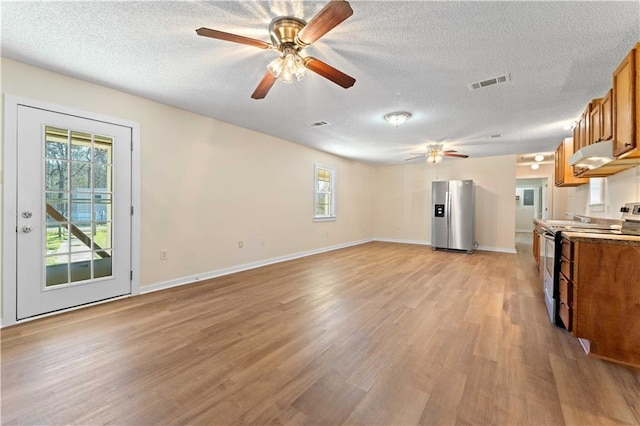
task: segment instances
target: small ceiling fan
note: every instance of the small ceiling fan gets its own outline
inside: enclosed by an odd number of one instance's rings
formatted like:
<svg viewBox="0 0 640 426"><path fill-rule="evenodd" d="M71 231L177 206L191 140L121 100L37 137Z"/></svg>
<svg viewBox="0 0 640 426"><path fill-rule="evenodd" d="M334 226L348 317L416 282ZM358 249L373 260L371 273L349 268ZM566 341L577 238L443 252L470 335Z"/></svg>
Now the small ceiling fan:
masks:
<svg viewBox="0 0 640 426"><path fill-rule="evenodd" d="M404 160L409 161L421 158L425 158L427 162L432 163L440 163L444 157L469 158L469 155L457 154L457 150L443 150L443 144L437 143L427 145L427 153Z"/></svg>
<svg viewBox="0 0 640 426"><path fill-rule="evenodd" d="M347 1L341 0L332 0L307 23L301 19L289 16L276 17L270 23L268 28L272 43L268 43L260 40L206 28L197 28L196 33L201 36L243 44L263 49L277 50L281 55L267 66L267 71L251 96L254 99L263 99L277 80L288 83L294 80L301 80L308 69L346 89L352 86L356 80L350 76L311 56L301 57L300 52L352 15L353 11Z"/></svg>

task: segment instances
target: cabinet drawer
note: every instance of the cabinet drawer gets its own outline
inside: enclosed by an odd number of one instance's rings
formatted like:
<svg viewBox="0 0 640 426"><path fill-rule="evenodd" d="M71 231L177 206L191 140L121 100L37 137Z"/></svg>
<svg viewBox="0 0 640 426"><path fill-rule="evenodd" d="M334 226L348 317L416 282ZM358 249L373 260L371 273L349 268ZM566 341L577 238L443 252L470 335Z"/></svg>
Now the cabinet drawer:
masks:
<svg viewBox="0 0 640 426"><path fill-rule="evenodd" d="M574 279L573 274L573 263L569 261L566 258L562 257L560 263L560 270L563 275L569 280L571 281Z"/></svg>
<svg viewBox="0 0 640 426"><path fill-rule="evenodd" d="M574 246L572 242L564 238L562 238L561 243L562 256L563 256L570 260L571 261L573 261L574 253Z"/></svg>
<svg viewBox="0 0 640 426"><path fill-rule="evenodd" d="M559 276L559 291L560 301L565 304L572 308L573 304L573 284L561 273Z"/></svg>
<svg viewBox="0 0 640 426"><path fill-rule="evenodd" d="M561 320L565 326L565 327L568 331L572 331L572 308L567 305L568 304L562 303L560 305L559 311L559 315Z"/></svg>

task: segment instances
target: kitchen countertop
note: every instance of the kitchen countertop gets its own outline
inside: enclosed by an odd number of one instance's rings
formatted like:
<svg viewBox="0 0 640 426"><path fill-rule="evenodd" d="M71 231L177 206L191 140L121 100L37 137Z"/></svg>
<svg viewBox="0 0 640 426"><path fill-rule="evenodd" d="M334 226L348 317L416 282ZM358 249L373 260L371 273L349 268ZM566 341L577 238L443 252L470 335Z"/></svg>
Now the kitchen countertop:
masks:
<svg viewBox="0 0 640 426"><path fill-rule="evenodd" d="M606 244L626 245L631 246L640 246L640 236L632 235L625 235L614 233L608 233L604 234L584 232L568 231L562 231L562 235L570 240L578 242L584 242Z"/></svg>
<svg viewBox="0 0 640 426"><path fill-rule="evenodd" d="M538 225L545 229L554 229L561 232L563 236L573 241L580 242L586 242L604 244L610 244L634 246L640 246L640 236L624 234L620 232L619 227L610 229L602 229L608 227L604 223L588 223L576 221L556 220L545 221L545 220L534 219L534 224ZM615 225L614 221L610 221L609 225ZM596 229L588 229L590 224Z"/></svg>
<svg viewBox="0 0 640 426"><path fill-rule="evenodd" d="M552 229L562 231L582 231L588 229L590 230L619 231L623 221L621 220L614 221L614 220L594 222L589 222L566 220L547 219L549 220L533 219L534 225L538 225L545 229Z"/></svg>

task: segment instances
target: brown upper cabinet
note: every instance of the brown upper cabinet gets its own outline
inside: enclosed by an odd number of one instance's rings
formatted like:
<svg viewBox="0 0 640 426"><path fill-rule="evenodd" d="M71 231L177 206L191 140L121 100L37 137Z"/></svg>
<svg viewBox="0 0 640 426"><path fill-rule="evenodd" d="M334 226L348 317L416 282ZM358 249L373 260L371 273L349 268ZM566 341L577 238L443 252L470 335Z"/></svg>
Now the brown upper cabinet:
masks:
<svg viewBox="0 0 640 426"><path fill-rule="evenodd" d="M602 98L595 99L591 101L587 132L588 130L588 138L587 143L582 145L582 147L592 144L611 139L612 137L612 90L608 90L610 91Z"/></svg>
<svg viewBox="0 0 640 426"><path fill-rule="evenodd" d="M640 118L637 104L640 100L638 93L638 89L640 86L640 69L639 71L640 61L637 55L640 55L640 43L637 43L635 48L629 53L618 67L613 74L613 96L612 100L613 112L613 155L619 158L623 158L640 156L638 148L638 139L640 136L637 131L637 123Z"/></svg>
<svg viewBox="0 0 640 426"><path fill-rule="evenodd" d="M557 147L555 155L555 181L554 179L555 186L562 187L577 186L588 182L589 178L583 178L575 177L571 166L568 165L568 158L573 154L574 142L572 138L567 138Z"/></svg>
<svg viewBox="0 0 640 426"><path fill-rule="evenodd" d="M574 186L588 182L589 177L602 177L611 175L640 165L640 43L639 41L613 73L613 86L604 97L592 100L581 115L573 132L573 138L566 139L556 150L555 186ZM568 158L575 152L589 145L611 140L614 160L597 168L577 167L568 165ZM570 146L567 140L573 140Z"/></svg>
<svg viewBox="0 0 640 426"><path fill-rule="evenodd" d="M602 100L600 107L600 114L601 124L600 133L600 140L607 140L612 139L613 135L613 125L612 102L612 89L608 91L608 92Z"/></svg>
<svg viewBox="0 0 640 426"><path fill-rule="evenodd" d="M601 109L603 98L598 99L594 99L591 103L591 108L589 122L589 135L587 145L593 144L602 141L602 107Z"/></svg>
<svg viewBox="0 0 640 426"><path fill-rule="evenodd" d="M579 120L574 131L573 152L576 152L589 144L589 130L590 128L589 123L592 105L590 102L580 116Z"/></svg>
<svg viewBox="0 0 640 426"><path fill-rule="evenodd" d="M591 102L582 113L574 131L573 148L570 154L565 153L565 161L574 153L590 144L590 122L592 107ZM577 176L586 170L586 168L584 168L573 166L572 171L574 176Z"/></svg>

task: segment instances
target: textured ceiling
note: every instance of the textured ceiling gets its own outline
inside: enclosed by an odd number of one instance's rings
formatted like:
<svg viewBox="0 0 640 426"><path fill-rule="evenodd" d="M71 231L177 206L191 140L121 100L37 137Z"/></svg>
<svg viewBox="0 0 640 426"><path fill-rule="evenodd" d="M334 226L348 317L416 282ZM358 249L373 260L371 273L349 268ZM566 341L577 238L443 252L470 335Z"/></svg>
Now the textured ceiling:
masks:
<svg viewBox="0 0 640 426"><path fill-rule="evenodd" d="M292 15L309 21L327 2L274 1L226 2L219 1L61 2L47 1L1 2L2 56L110 87L335 154L372 164L397 164L423 150L428 142L442 141L446 147L474 157L552 151L569 132L562 127L576 118L592 98L603 96L611 86L611 73L640 38L640 2L489 2L363 1L351 0L352 16L304 51L356 78L355 86L346 90L311 72L303 82L277 83L263 101L249 98L276 52L197 36L194 30L202 26L268 41L267 27L273 16ZM382 116L396 110L410 111L414 117L397 129L385 121ZM467 84L509 73L511 82L472 91ZM326 120L327 126L312 128L308 124Z"/></svg>

